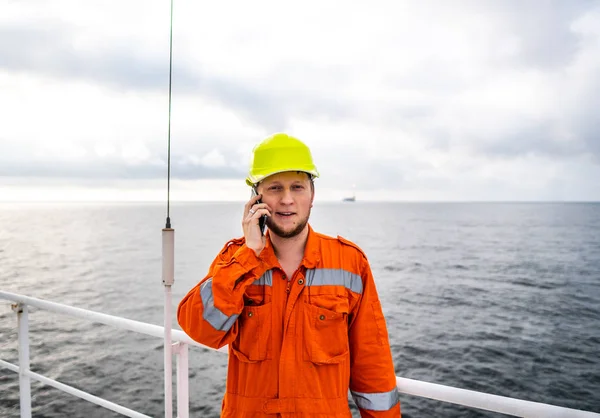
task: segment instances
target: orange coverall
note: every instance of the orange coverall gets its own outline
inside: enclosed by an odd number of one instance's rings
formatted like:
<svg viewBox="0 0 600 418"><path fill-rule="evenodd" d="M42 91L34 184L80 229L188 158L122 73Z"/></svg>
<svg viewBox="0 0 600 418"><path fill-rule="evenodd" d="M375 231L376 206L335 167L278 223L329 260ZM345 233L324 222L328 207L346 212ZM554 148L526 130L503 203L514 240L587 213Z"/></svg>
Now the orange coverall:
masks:
<svg viewBox="0 0 600 418"><path fill-rule="evenodd" d="M287 277L281 268L267 234L267 243L258 258L253 250L244 245L244 238L230 240L213 262L206 277L187 294L178 306L177 315L180 326L192 339L216 349L229 344L228 376L222 406L222 418L292 417L351 418L348 402L349 388L362 417L400 417L400 405L386 325L369 264L365 255L356 245L340 237L334 238L317 233L310 227L303 260L292 277Z"/></svg>

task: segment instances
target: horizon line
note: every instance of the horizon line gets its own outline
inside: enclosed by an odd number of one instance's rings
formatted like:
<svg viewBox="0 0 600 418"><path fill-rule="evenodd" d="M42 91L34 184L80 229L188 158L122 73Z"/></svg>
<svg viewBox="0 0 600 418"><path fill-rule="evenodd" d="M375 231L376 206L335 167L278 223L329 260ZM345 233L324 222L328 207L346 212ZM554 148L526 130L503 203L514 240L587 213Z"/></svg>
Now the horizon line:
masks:
<svg viewBox="0 0 600 418"><path fill-rule="evenodd" d="M342 200L315 200L314 204L327 203L340 203L346 205L353 205L365 203L442 203L446 204L453 203L538 203L544 204L553 203L600 203L600 200L407 200L363 200L350 202L346 202ZM34 204L38 203L43 204L53 203L60 204L76 204L113 203L136 204L166 204L166 201L158 200L0 200L0 204ZM171 199L169 203L236 203L246 203L246 200L175 200Z"/></svg>

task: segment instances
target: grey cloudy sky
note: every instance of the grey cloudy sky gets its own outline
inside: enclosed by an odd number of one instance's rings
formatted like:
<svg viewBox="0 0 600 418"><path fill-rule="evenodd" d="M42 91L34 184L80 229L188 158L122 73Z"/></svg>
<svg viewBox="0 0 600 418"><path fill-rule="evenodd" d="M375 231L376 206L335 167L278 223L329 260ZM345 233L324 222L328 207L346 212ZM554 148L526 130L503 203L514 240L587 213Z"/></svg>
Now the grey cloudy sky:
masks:
<svg viewBox="0 0 600 418"><path fill-rule="evenodd" d="M360 200L600 200L600 1L454 0L344 2L322 0L291 3L274 1L202 2L175 0L172 136L172 170L174 199L243 200L249 195L243 180L253 144L274 131L289 131L310 145L322 176L318 181L318 198L337 201L355 188ZM0 15L0 200L63 199L162 199L166 185L169 46L169 1L47 1L3 1Z"/></svg>

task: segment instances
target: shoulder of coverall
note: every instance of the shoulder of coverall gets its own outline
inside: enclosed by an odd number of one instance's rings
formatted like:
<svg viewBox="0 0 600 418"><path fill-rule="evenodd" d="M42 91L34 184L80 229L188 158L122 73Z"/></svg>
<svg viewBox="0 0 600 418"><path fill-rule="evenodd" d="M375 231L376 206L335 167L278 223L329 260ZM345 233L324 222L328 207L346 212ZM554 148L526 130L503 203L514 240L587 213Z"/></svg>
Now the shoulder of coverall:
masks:
<svg viewBox="0 0 600 418"><path fill-rule="evenodd" d="M366 253L356 244L353 242L338 235L337 238L338 241L347 246L351 247L355 249L366 259L367 259Z"/></svg>
<svg viewBox="0 0 600 418"><path fill-rule="evenodd" d="M221 256L223 256L227 254L233 255L245 242L245 237L241 237L239 238L235 238L231 239L224 245L219 254Z"/></svg>
<svg viewBox="0 0 600 418"><path fill-rule="evenodd" d="M322 257L328 258L327 255L332 256L335 264L340 262L343 263L339 267L349 270L355 273L360 274L363 269L368 262L367 257L363 250L357 245L351 241L340 236L334 237L329 236L319 233L315 233L320 239L321 253Z"/></svg>

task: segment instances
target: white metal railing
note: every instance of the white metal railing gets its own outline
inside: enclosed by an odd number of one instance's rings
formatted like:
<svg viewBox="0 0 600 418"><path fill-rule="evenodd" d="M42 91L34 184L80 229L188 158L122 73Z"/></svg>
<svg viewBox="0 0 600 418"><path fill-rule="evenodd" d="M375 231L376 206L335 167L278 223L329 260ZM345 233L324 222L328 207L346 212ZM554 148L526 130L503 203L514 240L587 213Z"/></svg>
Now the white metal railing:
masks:
<svg viewBox="0 0 600 418"><path fill-rule="evenodd" d="M164 328L159 326L56 303L13 293L0 291L0 299L15 302L13 309L16 313L18 318L19 360L19 367L0 359L0 365L19 374L21 417L31 418L31 398L30 379L32 378L42 383L129 417L149 417L140 413L38 374L31 371L29 366L28 305L44 310L110 326L118 329L125 330L160 338L164 338ZM191 345L209 349L214 351L227 352L227 346L217 350L200 344L193 340L181 330L171 330L171 339L173 343L173 354L177 356L176 374L177 378L177 412L179 418L188 418L189 413L188 382L188 346Z"/></svg>
<svg viewBox="0 0 600 418"><path fill-rule="evenodd" d="M68 393L129 417L148 417L148 416L35 373L29 370L28 312L28 306L111 326L119 329L131 331L164 339L164 328L159 326L42 300L12 293L0 291L0 298L16 303L13 307L18 316L19 366L0 360L0 366L19 374L21 417L31 417L31 402L30 379L34 379ZM600 418L600 414L500 396L404 378L397 377L398 390L402 393L520 417L569 418ZM217 350L197 343L181 330L172 330L173 354L177 356L177 413L180 418L187 418L189 405L188 390L188 346L191 345L227 353L227 346Z"/></svg>

